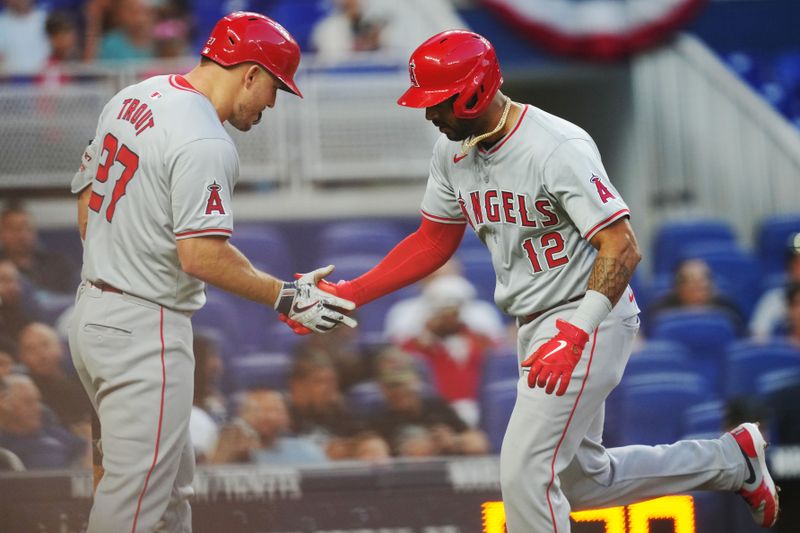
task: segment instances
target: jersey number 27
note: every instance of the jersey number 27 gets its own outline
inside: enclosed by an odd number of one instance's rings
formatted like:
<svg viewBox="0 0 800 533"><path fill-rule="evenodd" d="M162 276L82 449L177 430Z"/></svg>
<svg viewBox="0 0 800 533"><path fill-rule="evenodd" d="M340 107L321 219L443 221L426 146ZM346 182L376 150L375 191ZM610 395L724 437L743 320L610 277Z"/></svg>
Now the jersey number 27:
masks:
<svg viewBox="0 0 800 533"><path fill-rule="evenodd" d="M100 158L105 154L105 159L99 164L95 180L99 183L104 183L108 180L110 168L118 162L124 167L122 173L115 183L105 215L108 222L112 221L117 203L125 193L128 184L138 169L140 158L125 145L119 146L119 140L109 132L104 138ZM105 196L93 190L89 202L89 208L96 212L100 213L104 202Z"/></svg>

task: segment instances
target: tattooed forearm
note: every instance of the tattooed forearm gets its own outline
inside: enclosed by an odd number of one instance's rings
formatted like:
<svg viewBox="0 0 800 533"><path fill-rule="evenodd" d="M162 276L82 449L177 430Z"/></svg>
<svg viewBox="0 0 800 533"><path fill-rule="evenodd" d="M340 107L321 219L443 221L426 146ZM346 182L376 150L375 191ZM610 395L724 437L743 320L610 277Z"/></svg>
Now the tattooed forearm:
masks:
<svg viewBox="0 0 800 533"><path fill-rule="evenodd" d="M624 258L597 256L591 272L588 284L588 289L602 293L611 301L612 305L617 302L625 290L632 275L632 268L635 264L629 267Z"/></svg>

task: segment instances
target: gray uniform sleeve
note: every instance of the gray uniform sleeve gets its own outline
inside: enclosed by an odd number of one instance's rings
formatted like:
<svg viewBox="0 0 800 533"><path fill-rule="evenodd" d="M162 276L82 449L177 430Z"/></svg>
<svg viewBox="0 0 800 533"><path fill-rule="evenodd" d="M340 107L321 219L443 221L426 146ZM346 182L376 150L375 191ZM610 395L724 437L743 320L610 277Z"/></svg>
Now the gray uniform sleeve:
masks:
<svg viewBox="0 0 800 533"><path fill-rule="evenodd" d="M555 198L571 219L584 239L589 240L598 232L620 218L629 216L629 210L618 191L612 185L603 167L599 153L593 142L587 139L576 138L562 142L549 157L544 166L544 185Z"/></svg>
<svg viewBox="0 0 800 533"><path fill-rule="evenodd" d="M233 218L231 197L239 172L238 156L232 143L224 139L201 139L183 145L175 153L171 167L171 194L173 226L176 239L215 235L222 236L231 236L233 229Z"/></svg>
<svg viewBox="0 0 800 533"><path fill-rule="evenodd" d="M78 170L73 177L71 183L71 193L77 194L90 185L96 174L97 164L97 151L98 141L95 139L89 143L85 149L81 158L81 162Z"/></svg>
<svg viewBox="0 0 800 533"><path fill-rule="evenodd" d="M454 189L445 175L444 166L441 155L443 152L440 148L440 143L436 144L431 161L425 195L422 201L421 210L424 217L437 222L455 224L465 224L466 220L455 193Z"/></svg>

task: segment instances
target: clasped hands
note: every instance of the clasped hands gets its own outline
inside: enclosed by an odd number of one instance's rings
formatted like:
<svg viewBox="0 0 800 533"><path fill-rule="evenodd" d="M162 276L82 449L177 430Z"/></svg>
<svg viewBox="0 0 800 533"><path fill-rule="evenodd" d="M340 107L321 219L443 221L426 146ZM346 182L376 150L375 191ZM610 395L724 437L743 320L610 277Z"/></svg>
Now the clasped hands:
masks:
<svg viewBox="0 0 800 533"><path fill-rule="evenodd" d="M296 275L298 280L291 282L284 282L274 307L278 311L280 319L288 325L296 334L305 334L314 332L327 332L343 324L349 327L357 327L357 322L345 313L355 308L355 303L336 295L335 290L330 290L334 285L322 279L332 273L334 269L333 264L310 272Z"/></svg>

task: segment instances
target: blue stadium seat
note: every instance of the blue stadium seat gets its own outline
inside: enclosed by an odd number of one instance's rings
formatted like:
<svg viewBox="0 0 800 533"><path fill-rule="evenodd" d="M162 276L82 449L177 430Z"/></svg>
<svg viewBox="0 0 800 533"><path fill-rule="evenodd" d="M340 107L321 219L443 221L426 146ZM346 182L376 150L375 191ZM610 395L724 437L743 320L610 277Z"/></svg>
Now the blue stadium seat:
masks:
<svg viewBox="0 0 800 533"><path fill-rule="evenodd" d="M760 56L750 51L742 50L735 50L725 54L724 59L725 63L738 75L750 84L754 86L758 85L763 81L765 74L764 61Z"/></svg>
<svg viewBox="0 0 800 533"><path fill-rule="evenodd" d="M49 325L55 326L57 321L67 309L71 308L75 302L75 294L50 292L46 293L41 293L37 299L38 318Z"/></svg>
<svg viewBox="0 0 800 533"><path fill-rule="evenodd" d="M346 392L346 402L355 412L364 415L374 413L386 407L386 401L380 386L377 381L365 381L354 385Z"/></svg>
<svg viewBox="0 0 800 533"><path fill-rule="evenodd" d="M491 354L484 360L481 378L481 387L482 389L491 384L500 381L506 381L513 378L518 378L520 368L517 354L513 352L498 354Z"/></svg>
<svg viewBox="0 0 800 533"><path fill-rule="evenodd" d="M494 293L496 282L496 275L492 264L490 255L487 250L474 248L462 250L457 253L457 256L462 265L464 277L473 284L476 290L478 298L491 302L494 302Z"/></svg>
<svg viewBox="0 0 800 533"><path fill-rule="evenodd" d="M191 316L194 329L209 331L220 340L219 346L221 355L226 358L233 357L241 353L242 346L240 342L242 338L238 310L232 301L234 297L215 288L210 287L207 291L207 300L205 305Z"/></svg>
<svg viewBox="0 0 800 533"><path fill-rule="evenodd" d="M323 2L319 0L278 0L269 7L268 15L281 23L292 35L303 50L311 50L310 38L312 31L317 22L325 15L329 2Z"/></svg>
<svg viewBox="0 0 800 533"><path fill-rule="evenodd" d="M690 244L704 242L721 241L735 243L735 236L729 224L723 221L702 219L693 220L666 222L660 228L656 236L654 248L654 271L655 275L664 274L671 274L680 257L680 251Z"/></svg>
<svg viewBox="0 0 800 533"><path fill-rule="evenodd" d="M708 243L699 243L686 246L681 253L681 259L701 259L706 262L711 270L716 285L720 292L727 295L736 302L739 308L746 316L750 314L760 291L760 285L762 277L760 265L754 256L750 253L729 242L712 242Z"/></svg>
<svg viewBox="0 0 800 533"><path fill-rule="evenodd" d="M783 369L770 371L760 376L756 379L756 394L759 396L769 396L777 393L784 389L800 387L800 369L794 368L785 368Z"/></svg>
<svg viewBox="0 0 800 533"><path fill-rule="evenodd" d="M43 229L38 231L38 240L42 247L48 251L62 254L68 258L74 265L79 265L82 263L83 247L78 231L71 227L68 229Z"/></svg>
<svg viewBox="0 0 800 533"><path fill-rule="evenodd" d="M784 265L789 237L794 233L800 232L800 213L791 215L780 215L769 217L763 220L757 232L757 252L766 275L783 273L785 269Z"/></svg>
<svg viewBox="0 0 800 533"><path fill-rule="evenodd" d="M625 376L662 371L676 370L683 371L691 370L692 359L687 347L682 344L668 340L649 340L632 354L625 369Z"/></svg>
<svg viewBox="0 0 800 533"><path fill-rule="evenodd" d="M713 390L718 391L721 384L718 376L722 372L725 348L736 339L736 329L729 316L724 312L712 310L674 310L661 313L655 317L652 329L652 338L678 342L690 349L695 367L709 380Z"/></svg>
<svg viewBox="0 0 800 533"><path fill-rule="evenodd" d="M634 293L637 304L642 311L646 310L647 307L651 300L651 293L650 286L644 275L640 270L635 270L629 284Z"/></svg>
<svg viewBox="0 0 800 533"><path fill-rule="evenodd" d="M283 279L291 279L295 271L295 264L286 240L281 232L266 225L243 225L235 229L230 241L235 246L259 268L276 277Z"/></svg>
<svg viewBox="0 0 800 533"><path fill-rule="evenodd" d="M682 437L683 439L716 438L720 436L723 431L723 423L725 411L725 406L723 401L719 400L711 400L687 408L684 414Z"/></svg>
<svg viewBox="0 0 800 533"><path fill-rule="evenodd" d="M756 384L760 377L776 370L793 369L800 371L800 349L786 340L776 339L765 342L749 340L738 341L729 346L726 352L725 383L725 397L730 399L739 396L747 396L755 394L757 389Z"/></svg>
<svg viewBox="0 0 800 533"><path fill-rule="evenodd" d="M366 221L330 223L323 228L319 234L318 247L320 257L338 255L349 255L362 254L384 256L406 236L394 224L386 222Z"/></svg>
<svg viewBox="0 0 800 533"><path fill-rule="evenodd" d="M291 361L289 354L279 352L275 353L260 352L237 356L227 363L231 368L239 387L246 389L263 388L286 390Z"/></svg>
<svg viewBox="0 0 800 533"><path fill-rule="evenodd" d="M481 402L481 425L489 439L492 452L499 453L503 439L516 399L518 378L512 378L490 384L485 388Z"/></svg>
<svg viewBox="0 0 800 533"><path fill-rule="evenodd" d="M693 372L659 372L650 374L642 374L623 381L620 387L622 398L621 438L622 444L660 444L673 442L681 436L685 412L689 407L714 398L709 392L709 385L703 377Z"/></svg>

